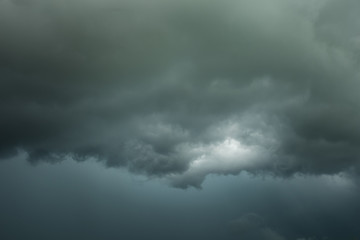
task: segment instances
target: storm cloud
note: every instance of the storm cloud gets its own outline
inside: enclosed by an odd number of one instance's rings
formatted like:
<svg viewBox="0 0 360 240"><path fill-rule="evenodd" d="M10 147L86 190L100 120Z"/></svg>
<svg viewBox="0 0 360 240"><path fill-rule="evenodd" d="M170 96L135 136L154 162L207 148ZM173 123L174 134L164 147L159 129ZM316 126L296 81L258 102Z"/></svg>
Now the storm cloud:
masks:
<svg viewBox="0 0 360 240"><path fill-rule="evenodd" d="M238 174L243 171L289 177L297 173L314 175L348 173L357 176L359 171L360 117L360 75L359 69L360 31L358 27L360 2L353 0L336 1L326 0L286 1L282 0L237 1L143 0L127 1L43 0L21 1L1 0L0 6L0 158L4 159L24 151L28 160L34 163L41 161L57 162L70 157L79 161L95 158L111 167L124 167L135 173L164 178L177 187L199 187L209 174ZM267 234L274 234L273 239L283 239L265 227Z"/></svg>

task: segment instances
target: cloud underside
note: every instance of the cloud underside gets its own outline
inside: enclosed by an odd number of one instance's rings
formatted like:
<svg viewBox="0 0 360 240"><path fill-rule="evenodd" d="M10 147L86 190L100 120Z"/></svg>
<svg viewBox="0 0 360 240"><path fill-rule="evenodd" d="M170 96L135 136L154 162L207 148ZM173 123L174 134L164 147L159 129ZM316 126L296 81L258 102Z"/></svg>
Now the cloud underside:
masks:
<svg viewBox="0 0 360 240"><path fill-rule="evenodd" d="M360 114L359 97L360 81L358 67L360 44L359 18L356 11L360 6L356 0L336 1L317 0L295 1L276 0L208 1L150 1L56 1L18 1L1 0L0 5L0 108L0 158L7 158L20 150L27 152L29 161L59 161L69 156L80 161L95 157L112 167L123 166L136 173L166 178L176 187L200 186L207 174L236 174L242 171L288 176L298 173L311 174L335 174L348 171L357 173L360 151Z"/></svg>

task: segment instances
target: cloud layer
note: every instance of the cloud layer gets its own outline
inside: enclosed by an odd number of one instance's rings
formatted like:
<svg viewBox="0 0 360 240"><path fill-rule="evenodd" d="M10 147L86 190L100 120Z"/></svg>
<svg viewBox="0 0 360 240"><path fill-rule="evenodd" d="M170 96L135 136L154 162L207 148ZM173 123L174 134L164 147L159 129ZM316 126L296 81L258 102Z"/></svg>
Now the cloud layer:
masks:
<svg viewBox="0 0 360 240"><path fill-rule="evenodd" d="M15 1L1 0L0 5L0 108L0 157L5 158L21 150L27 152L29 161L59 161L68 155L79 161L93 156L111 166L123 166L136 173L167 178L176 187L200 186L207 174L236 174L242 171L258 173L266 172L285 177L294 173L316 174L333 174L346 171L358 174L360 133L357 127L360 118L358 90L360 86L358 68L360 44L359 18L356 9L360 6L356 0L334 1L319 0L293 1L277 0L243 1L174 1L156 0L151 2L142 0L130 1L63 1L51 0Z"/></svg>

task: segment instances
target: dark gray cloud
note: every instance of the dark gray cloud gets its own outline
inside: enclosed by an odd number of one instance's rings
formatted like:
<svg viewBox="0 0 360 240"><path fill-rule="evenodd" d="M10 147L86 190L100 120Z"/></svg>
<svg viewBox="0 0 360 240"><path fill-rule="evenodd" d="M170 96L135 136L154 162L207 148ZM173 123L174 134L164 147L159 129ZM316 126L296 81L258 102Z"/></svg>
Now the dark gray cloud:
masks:
<svg viewBox="0 0 360 240"><path fill-rule="evenodd" d="M150 1L56 1L17 1L1 0L0 5L0 102L0 155L4 158L14 154L20 149L26 151L31 162L44 161L57 162L68 156L81 161L93 156L111 166L123 166L136 173L163 177L176 187L200 186L208 174L237 174L242 171L257 173L266 172L281 176L288 176L296 173L315 174L334 174L346 171L356 174L359 163L359 146L360 134L357 127L359 120L359 78L358 63L359 41L357 1L308 0L303 2L279 0L243 1Z"/></svg>

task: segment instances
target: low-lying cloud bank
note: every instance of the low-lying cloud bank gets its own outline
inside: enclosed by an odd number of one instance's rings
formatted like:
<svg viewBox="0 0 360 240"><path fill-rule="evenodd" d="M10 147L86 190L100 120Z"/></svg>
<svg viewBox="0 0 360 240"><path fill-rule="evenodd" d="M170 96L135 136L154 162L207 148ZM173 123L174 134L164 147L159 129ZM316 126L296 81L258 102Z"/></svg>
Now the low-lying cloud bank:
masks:
<svg viewBox="0 0 360 240"><path fill-rule="evenodd" d="M177 187L200 186L207 174L236 174L242 171L289 176L296 173L313 174L334 174L347 171L357 176L359 170L360 118L360 76L358 68L360 44L359 17L356 10L360 7L359 1L312 0L300 1L275 0L177 1L154 0L117 1L88 1L0 0L0 115L0 159L16 154L19 149L27 152L29 161L60 161L67 155L79 160L95 157L111 166L124 166L132 172L169 179Z"/></svg>

